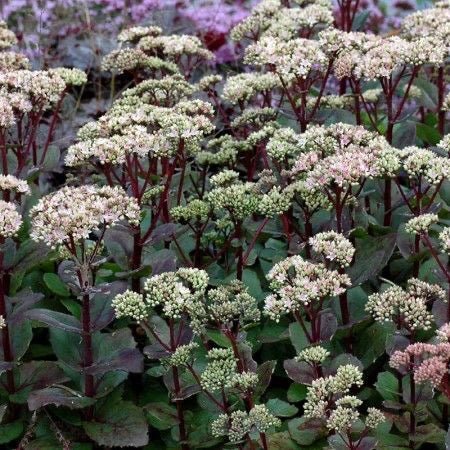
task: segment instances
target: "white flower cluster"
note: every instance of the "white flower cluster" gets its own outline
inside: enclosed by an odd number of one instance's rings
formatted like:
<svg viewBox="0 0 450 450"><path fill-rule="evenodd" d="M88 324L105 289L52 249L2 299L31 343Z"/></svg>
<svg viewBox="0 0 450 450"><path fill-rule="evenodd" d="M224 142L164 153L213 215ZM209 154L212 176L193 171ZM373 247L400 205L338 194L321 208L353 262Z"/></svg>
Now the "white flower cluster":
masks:
<svg viewBox="0 0 450 450"><path fill-rule="evenodd" d="M309 77L313 72L325 70L328 60L317 41L299 38L288 41L284 41L278 38L268 36L247 47L244 60L245 63L260 66L267 67L277 73L284 83L290 83L298 78L305 79Z"/></svg>
<svg viewBox="0 0 450 450"><path fill-rule="evenodd" d="M234 379L237 369L237 363L232 349L226 349L217 348L210 350L207 354L208 362L205 369L202 373L200 379L202 388L208 391L213 392L219 391L224 388L229 388L233 387Z"/></svg>
<svg viewBox="0 0 450 450"><path fill-rule="evenodd" d="M339 266L344 267L350 265L354 255L355 249L350 241L341 234L333 231L317 233L314 237L310 238L309 243L314 251L321 254L330 261L335 261Z"/></svg>
<svg viewBox="0 0 450 450"><path fill-rule="evenodd" d="M77 244L80 240L88 238L90 233L96 231L101 227L109 227L122 220L127 220L132 224L138 224L140 219L140 210L136 200L127 196L126 192L118 187L98 187L91 185L87 185L79 187L65 187L54 193L41 198L36 206L31 209L30 214L32 221L31 238L36 241L43 241L53 248L62 244Z"/></svg>
<svg viewBox="0 0 450 450"><path fill-rule="evenodd" d="M6 326L6 321L2 315L0 315L0 330Z"/></svg>
<svg viewBox="0 0 450 450"><path fill-rule="evenodd" d="M359 368L350 364L339 366L335 375L316 379L312 381L311 385L308 389L304 406L305 416L309 418L325 419L328 430L343 431L350 429L355 421L359 418L359 412L355 409L363 403L356 396L348 395L350 391L354 386L359 387L363 385L362 374Z"/></svg>
<svg viewBox="0 0 450 450"><path fill-rule="evenodd" d="M40 71L19 70L0 73L0 90L8 92L10 94L15 94L19 93L26 96L36 110L45 110L49 108L59 100L66 87L64 79L55 71Z"/></svg>
<svg viewBox="0 0 450 450"><path fill-rule="evenodd" d="M405 228L406 232L413 234L426 234L431 226L439 221L439 217L435 214L431 213L425 213L411 219L406 223Z"/></svg>
<svg viewBox="0 0 450 450"><path fill-rule="evenodd" d="M22 224L22 218L18 211L13 203L0 200L0 238L6 238L15 236L19 230Z"/></svg>
<svg viewBox="0 0 450 450"><path fill-rule="evenodd" d="M260 433L265 433L272 428L280 427L281 421L272 414L270 412L265 405L260 404L255 406L247 413L241 410L233 411L230 415L222 414L211 423L211 432L214 437L228 436L229 440L233 443L236 443L242 440L247 434L251 432L253 428Z"/></svg>
<svg viewBox="0 0 450 450"><path fill-rule="evenodd" d="M134 26L129 28L122 30L119 34L117 38L119 42L135 42L145 36L158 36L162 34L162 28L155 26Z"/></svg>
<svg viewBox="0 0 450 450"><path fill-rule="evenodd" d="M154 141L154 136L148 133L145 127L137 125L125 128L122 135L114 135L108 138L101 137L96 139L81 141L69 147L65 159L65 164L70 167L82 165L87 163L92 159L102 164L109 163L114 165L125 163L127 155L134 154L141 158L147 157L152 148L152 144Z"/></svg>
<svg viewBox="0 0 450 450"><path fill-rule="evenodd" d="M390 77L395 72L407 65L419 66L425 64L441 65L443 61L446 49L443 45L435 40L426 37L410 42L395 35L394 37L380 38L376 41L376 45L372 45L362 56L354 71L357 77L369 79L374 79Z"/></svg>
<svg viewBox="0 0 450 450"><path fill-rule="evenodd" d="M209 291L208 293L204 315L206 319L213 323L218 322L222 324L228 324L234 321L238 321L242 324L250 322L258 322L261 315L257 305L257 300L249 294L247 289L243 283L237 280L235 280L228 284L222 285Z"/></svg>
<svg viewBox="0 0 450 450"><path fill-rule="evenodd" d="M258 94L270 91L279 86L280 86L280 81L276 75L272 73L243 73L228 77L223 88L223 98L234 104L248 101Z"/></svg>
<svg viewBox="0 0 450 450"><path fill-rule="evenodd" d="M450 228L446 227L439 235L439 239L441 243L441 245L443 249L446 253L450 253Z"/></svg>
<svg viewBox="0 0 450 450"><path fill-rule="evenodd" d="M288 258L274 265L268 274L267 277L270 282L270 287L275 293L266 297L264 311L274 320L279 321L281 315L300 310L304 306L322 298L337 296L343 293L351 284L350 278L345 274L340 274L334 270L329 270L322 264L314 264L305 260L301 256L297 255Z"/></svg>
<svg viewBox="0 0 450 450"><path fill-rule="evenodd" d="M202 308L203 297L208 285L209 277L205 271L193 268L181 268L174 272L167 272L153 276L145 281L144 288L146 304L152 308L161 306L163 315L173 319L179 318L183 313L187 313L195 317L198 312L198 308Z"/></svg>
<svg viewBox="0 0 450 450"><path fill-rule="evenodd" d="M163 365L178 367L182 367L187 365L191 363L193 359L193 351L198 348L198 344L192 341L191 343L183 345L177 347L174 353L168 357L161 360Z"/></svg>
<svg viewBox="0 0 450 450"><path fill-rule="evenodd" d="M25 56L19 53L14 52L10 51L0 52L0 70L5 71L13 71L25 69L29 70L31 66L29 59Z"/></svg>
<svg viewBox="0 0 450 450"><path fill-rule="evenodd" d="M5 21L0 21L0 50L4 50L9 48L11 47L17 43L17 39L14 33L7 28L7 25Z"/></svg>
<svg viewBox="0 0 450 450"><path fill-rule="evenodd" d="M304 361L310 364L321 364L330 356L330 352L324 348L320 346L314 346L303 349L295 359L298 361Z"/></svg>
<svg viewBox="0 0 450 450"><path fill-rule="evenodd" d="M148 314L148 305L145 303L143 295L132 291L127 290L123 293L116 295L112 301L111 305L115 312L116 318L129 317L139 322L147 318Z"/></svg>
<svg viewBox="0 0 450 450"><path fill-rule="evenodd" d="M60 68L50 69L50 72L56 73L58 75L62 78L67 86L81 86L87 82L87 76L85 72L79 69L75 68L64 68Z"/></svg>
<svg viewBox="0 0 450 450"><path fill-rule="evenodd" d="M418 148L419 147L407 147L399 151L402 163L402 167L410 178L415 178L424 177L429 184L437 184L450 176L450 162L448 158L440 156L430 150Z"/></svg>
<svg viewBox="0 0 450 450"><path fill-rule="evenodd" d="M433 322L433 317L428 307L429 303L436 299L444 300L445 296L445 292L439 286L433 285L427 283L416 279L409 279L406 291L398 286L393 286L381 293L371 294L365 307L366 311L370 313L375 320L381 322L391 322L404 327L410 330L420 329L425 330L430 329Z"/></svg>
<svg viewBox="0 0 450 450"><path fill-rule="evenodd" d="M30 195L30 189L27 182L16 177L12 175L4 175L0 174L0 190L5 191L13 191L23 195Z"/></svg>

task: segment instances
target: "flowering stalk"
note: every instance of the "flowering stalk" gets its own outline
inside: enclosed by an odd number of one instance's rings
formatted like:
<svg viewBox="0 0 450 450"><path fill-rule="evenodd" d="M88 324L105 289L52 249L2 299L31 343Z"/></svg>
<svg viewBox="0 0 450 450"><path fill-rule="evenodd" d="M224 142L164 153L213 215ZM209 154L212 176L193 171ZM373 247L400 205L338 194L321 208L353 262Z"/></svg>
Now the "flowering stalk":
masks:
<svg viewBox="0 0 450 450"><path fill-rule="evenodd" d="M8 363L13 363L14 358L11 346L10 334L8 324L8 316L6 298L8 293L9 277L3 266L4 257L4 253L2 248L5 242L4 237L0 236L0 315L2 318L4 323L1 329L4 361ZM13 394L15 391L15 383L12 368L8 368L6 373L7 385L8 394Z"/></svg>

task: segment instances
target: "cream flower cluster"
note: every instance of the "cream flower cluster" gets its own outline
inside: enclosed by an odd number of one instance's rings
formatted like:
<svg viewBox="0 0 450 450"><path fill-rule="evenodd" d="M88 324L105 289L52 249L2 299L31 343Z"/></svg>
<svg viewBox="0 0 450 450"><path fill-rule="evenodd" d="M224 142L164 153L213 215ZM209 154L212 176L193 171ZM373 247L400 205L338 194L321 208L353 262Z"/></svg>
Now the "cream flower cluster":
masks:
<svg viewBox="0 0 450 450"><path fill-rule="evenodd" d="M272 73L253 73L244 73L231 76L226 80L223 90L223 98L234 104L241 102L249 101L251 99L256 95L267 91L271 91L275 88L280 86L280 81L276 75Z"/></svg>
<svg viewBox="0 0 450 450"><path fill-rule="evenodd" d="M324 348L320 346L314 346L303 349L295 359L298 361L304 361L310 364L321 364L330 356L330 352Z"/></svg>
<svg viewBox="0 0 450 450"><path fill-rule="evenodd" d="M86 185L79 187L65 187L54 193L41 198L36 206L31 209L30 214L32 221L31 236L33 240L44 242L53 248L59 245L73 242L77 244L80 240L89 238L90 233L98 230L102 227L109 227L122 220L127 220L132 224L138 224L140 219L140 209L135 199L128 197L125 191L118 187L98 187L91 185Z"/></svg>
<svg viewBox="0 0 450 450"><path fill-rule="evenodd" d="M431 213L425 213L411 219L406 223L405 228L406 232L413 234L426 234L431 226L439 221L439 217L435 214Z"/></svg>
<svg viewBox="0 0 450 450"><path fill-rule="evenodd" d="M352 261L355 249L350 241L341 234L333 231L317 233L314 237L310 238L309 243L314 251L321 254L330 261L335 261L342 267L348 266Z"/></svg>
<svg viewBox="0 0 450 450"><path fill-rule="evenodd" d="M211 432L214 437L228 436L231 443L236 443L242 440L253 429L261 433L265 433L271 429L281 426L281 421L272 414L270 412L265 405L261 404L260 405L256 405L247 413L243 411L239 410L233 412L229 415L225 414L221 414L211 425Z"/></svg>
<svg viewBox="0 0 450 450"><path fill-rule="evenodd" d="M0 190L5 191L13 191L23 195L30 195L30 189L27 182L16 177L12 175L4 175L0 174Z"/></svg>
<svg viewBox="0 0 450 450"><path fill-rule="evenodd" d="M437 184L450 176L450 162L448 158L440 156L430 150L418 148L419 147L407 147L399 151L402 163L402 167L410 178L416 178L423 177L429 184Z"/></svg>
<svg viewBox="0 0 450 450"><path fill-rule="evenodd" d="M25 69L29 70L31 66L29 59L25 56L19 53L14 52L10 51L0 52L0 70L5 71L13 71Z"/></svg>
<svg viewBox="0 0 450 450"><path fill-rule="evenodd" d="M325 70L328 60L326 56L322 51L318 42L311 40L299 38L288 41L284 41L278 38L268 36L247 47L244 60L245 63L260 67L267 67L277 73L285 83L289 83L298 78L303 79L308 78L313 72Z"/></svg>
<svg viewBox="0 0 450 450"><path fill-rule="evenodd" d="M28 97L34 108L38 110L49 108L59 100L66 87L64 79L55 71L40 71L19 70L0 73L0 89L5 90L10 93L20 93Z"/></svg>
<svg viewBox="0 0 450 450"><path fill-rule="evenodd" d="M13 203L0 200L0 238L6 238L15 236L18 232L22 224L22 218L18 211Z"/></svg>
<svg viewBox="0 0 450 450"><path fill-rule="evenodd" d="M205 369L202 373L200 379L202 388L208 391L213 392L219 391L224 388L229 388L233 387L234 379L237 369L237 362L232 349L226 349L217 348L210 350L207 354L208 362Z"/></svg>
<svg viewBox="0 0 450 450"><path fill-rule="evenodd" d="M363 385L362 374L359 368L350 364L339 366L335 375L320 378L313 380L311 385L308 389L304 409L306 417L325 420L328 429L338 432L349 430L358 419L360 415L356 408L362 404L361 400L354 396L348 394L353 387L359 387ZM369 415L370 419L366 427L372 427L377 426L384 417L380 414L373 412Z"/></svg>
<svg viewBox="0 0 450 450"><path fill-rule="evenodd" d="M145 302L150 308L161 307L163 315L173 319L180 318L182 314L187 313L195 317L197 314L197 309L202 307L203 297L207 288L209 278L206 272L200 269L188 268L181 268L174 272L166 272L152 277L146 280L144 284Z"/></svg>
<svg viewBox="0 0 450 450"><path fill-rule="evenodd" d="M435 299L445 300L445 292L438 286L429 284L425 282L415 279L410 279L405 290L398 286L393 286L381 293L371 294L365 307L366 311L370 313L375 320L381 322L393 322L411 330L421 329L426 330L430 329L433 322L433 317L431 313L428 309L428 305Z"/></svg>
<svg viewBox="0 0 450 450"><path fill-rule="evenodd" d="M237 321L242 324L250 322L258 322L261 315L257 305L257 300L249 294L247 289L243 283L237 280L235 280L228 284L223 285L209 291L208 293L206 307L204 314L205 318L214 323L228 324Z"/></svg>
<svg viewBox="0 0 450 450"><path fill-rule="evenodd" d="M146 128L142 126L136 125L125 128L122 135L114 135L109 138L100 138L78 142L68 148L65 159L65 164L70 167L86 164L92 159L102 164L109 163L114 165L125 163L127 156L134 154L141 158L147 156L152 148L153 136L147 132Z"/></svg>
<svg viewBox="0 0 450 450"><path fill-rule="evenodd" d="M268 273L267 277L270 282L270 287L275 293L266 297L264 309L266 313L274 320L278 321L282 315L301 310L302 307L323 298L337 296L343 293L351 284L350 278L344 274L340 274L334 270L329 270L322 264L314 264L305 260L301 256L297 255L288 258L276 264Z"/></svg>
<svg viewBox="0 0 450 450"><path fill-rule="evenodd" d="M17 43L17 39L14 33L7 28L7 25L5 21L0 21L0 50L4 50L9 48L11 47Z"/></svg>
<svg viewBox="0 0 450 450"><path fill-rule="evenodd" d="M144 300L143 295L132 291L127 290L123 293L116 295L112 301L111 305L115 312L116 318L128 317L133 319L138 322L143 320L147 318L148 314L148 307Z"/></svg>

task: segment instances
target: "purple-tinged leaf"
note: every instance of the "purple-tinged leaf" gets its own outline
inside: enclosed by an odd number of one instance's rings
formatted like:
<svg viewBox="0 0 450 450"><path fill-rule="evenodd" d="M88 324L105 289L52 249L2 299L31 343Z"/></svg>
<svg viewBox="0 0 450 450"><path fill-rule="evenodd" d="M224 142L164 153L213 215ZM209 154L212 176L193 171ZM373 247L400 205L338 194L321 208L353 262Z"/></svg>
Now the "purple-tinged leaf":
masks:
<svg viewBox="0 0 450 450"><path fill-rule="evenodd" d="M305 384L310 384L316 378L316 374L313 368L309 364L304 361L297 361L294 359L285 360L283 366L289 378L294 381L298 383Z"/></svg>
<svg viewBox="0 0 450 450"><path fill-rule="evenodd" d="M113 298L118 294L124 292L127 288L127 283L122 281L116 281L102 286L101 292L94 295L90 302L91 314L91 331L95 332L101 330L110 324L114 319L114 311L111 305Z"/></svg>
<svg viewBox="0 0 450 450"><path fill-rule="evenodd" d="M26 312L27 319L42 322L50 327L57 328L70 332L74 333L81 334L82 330L80 321L73 317L73 316L55 311L44 309L33 309Z"/></svg>
<svg viewBox="0 0 450 450"><path fill-rule="evenodd" d="M331 339L338 328L338 322L336 317L334 313L330 310L326 311L322 311L320 314L320 339L323 341L327 341Z"/></svg>
<svg viewBox="0 0 450 450"><path fill-rule="evenodd" d="M269 385L274 371L277 363L278 362L274 360L270 360L263 363L257 367L256 372L258 376L258 383L255 389L255 396L260 396L265 392Z"/></svg>
<svg viewBox="0 0 450 450"><path fill-rule="evenodd" d="M159 359L170 356L171 352L167 351L160 343L156 342L154 343L149 345L145 347L144 346L143 353L150 359Z"/></svg>
<svg viewBox="0 0 450 450"><path fill-rule="evenodd" d="M30 394L28 400L28 406L31 411L33 411L48 405L63 406L72 409L80 409L94 404L96 400L82 395L77 392L65 387L50 387L35 391Z"/></svg>
<svg viewBox="0 0 450 450"><path fill-rule="evenodd" d="M29 397L31 392L37 390L45 388L54 384L61 384L68 380L67 376L63 372L56 362L42 361L34 361L32 362L26 363L18 367L16 381L16 389L15 393L10 395L10 399L16 403L26 403Z"/></svg>
<svg viewBox="0 0 450 450"><path fill-rule="evenodd" d="M139 373L143 371L143 358L138 349L132 348L125 348L116 352L114 356L108 355L110 356L106 359L98 361L91 366L85 369L85 373L93 375L97 375L116 370L120 370L133 373Z"/></svg>

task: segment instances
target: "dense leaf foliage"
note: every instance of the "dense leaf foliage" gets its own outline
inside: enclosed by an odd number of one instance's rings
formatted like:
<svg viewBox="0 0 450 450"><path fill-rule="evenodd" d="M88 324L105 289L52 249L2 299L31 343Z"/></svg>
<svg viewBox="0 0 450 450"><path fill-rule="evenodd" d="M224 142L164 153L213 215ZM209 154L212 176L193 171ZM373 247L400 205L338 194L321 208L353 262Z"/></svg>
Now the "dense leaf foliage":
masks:
<svg viewBox="0 0 450 450"><path fill-rule="evenodd" d="M251 449L446 449L449 445L450 365L450 153L448 76L450 4L445 0L405 16L401 23L384 19L355 1L264 0L256 4L224 2L222 27L199 13L212 5L170 5L185 20L209 25L204 34L171 33L169 25L141 23L148 5L130 8L128 19L141 24L123 28L103 49L68 68L47 68L61 61L66 40L49 33L45 69L36 70L39 59L30 55L29 40L18 41L23 4L11 4L0 27L0 445L20 449L76 449L113 448L171 449L226 448ZM83 49L100 30L94 27L72 39ZM115 6L108 12L116 21L109 34L124 24ZM47 13L58 16L57 1Z"/></svg>

